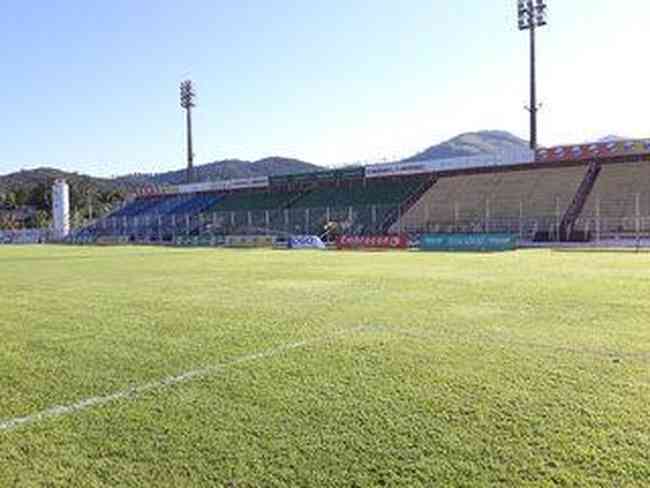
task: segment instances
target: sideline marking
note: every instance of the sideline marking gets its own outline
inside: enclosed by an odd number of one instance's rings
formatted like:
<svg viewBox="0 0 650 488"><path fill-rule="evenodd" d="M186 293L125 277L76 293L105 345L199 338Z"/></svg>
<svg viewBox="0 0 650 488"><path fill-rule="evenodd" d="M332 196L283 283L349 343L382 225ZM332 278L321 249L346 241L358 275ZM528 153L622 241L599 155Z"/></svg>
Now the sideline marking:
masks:
<svg viewBox="0 0 650 488"><path fill-rule="evenodd" d="M93 396L71 404L53 406L33 414L4 420L0 420L0 432L12 431L22 426L58 417L66 416L82 411L124 399L134 399L150 391L162 389L196 379L218 374L233 366L255 360L268 358L286 352L339 337L359 332L372 330L376 327L368 326L359 326L354 328L309 340L304 340L290 343L260 352L241 356L235 359L216 365L189 371L183 373L129 388L104 396Z"/></svg>

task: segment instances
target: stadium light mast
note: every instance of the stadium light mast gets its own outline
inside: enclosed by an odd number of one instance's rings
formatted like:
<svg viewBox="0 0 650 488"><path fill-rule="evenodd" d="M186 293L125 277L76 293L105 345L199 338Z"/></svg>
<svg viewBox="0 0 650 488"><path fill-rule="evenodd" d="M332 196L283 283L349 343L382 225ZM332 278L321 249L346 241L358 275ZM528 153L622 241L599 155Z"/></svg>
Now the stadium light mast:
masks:
<svg viewBox="0 0 650 488"><path fill-rule="evenodd" d="M530 147L533 151L537 149L537 115L540 107L537 103L536 82L536 29L547 25L547 5L546 0L518 0L518 26L520 31L528 30L530 35L530 106L525 108L530 112Z"/></svg>
<svg viewBox="0 0 650 488"><path fill-rule="evenodd" d="M187 183L192 183L194 179L194 171L193 162L194 158L192 140L192 108L195 106L194 99L196 95L191 80L185 80L180 85L180 104L182 108L186 110L187 149L187 173L186 177Z"/></svg>

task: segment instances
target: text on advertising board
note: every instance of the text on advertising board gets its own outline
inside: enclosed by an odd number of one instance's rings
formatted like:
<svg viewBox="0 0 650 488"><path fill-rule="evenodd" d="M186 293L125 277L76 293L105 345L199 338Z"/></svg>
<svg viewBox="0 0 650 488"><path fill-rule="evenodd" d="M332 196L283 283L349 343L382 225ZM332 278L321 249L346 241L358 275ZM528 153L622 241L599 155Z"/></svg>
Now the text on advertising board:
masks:
<svg viewBox="0 0 650 488"><path fill-rule="evenodd" d="M337 238L337 247L340 249L363 248L403 249L408 247L408 240L407 236L398 235L394 236L341 236Z"/></svg>

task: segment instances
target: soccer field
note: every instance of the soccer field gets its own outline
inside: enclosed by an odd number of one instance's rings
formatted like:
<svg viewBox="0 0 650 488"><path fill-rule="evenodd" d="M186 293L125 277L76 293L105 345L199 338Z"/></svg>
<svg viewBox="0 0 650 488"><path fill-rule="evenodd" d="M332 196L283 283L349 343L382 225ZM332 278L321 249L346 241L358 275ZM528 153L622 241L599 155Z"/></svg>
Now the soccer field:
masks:
<svg viewBox="0 0 650 488"><path fill-rule="evenodd" d="M630 486L646 484L650 478L650 254L629 252L563 252L546 250L488 254L244 251L134 247L110 248L41 246L0 248L0 486L62 485L71 486L413 486L452 485L481 486L555 483Z"/></svg>

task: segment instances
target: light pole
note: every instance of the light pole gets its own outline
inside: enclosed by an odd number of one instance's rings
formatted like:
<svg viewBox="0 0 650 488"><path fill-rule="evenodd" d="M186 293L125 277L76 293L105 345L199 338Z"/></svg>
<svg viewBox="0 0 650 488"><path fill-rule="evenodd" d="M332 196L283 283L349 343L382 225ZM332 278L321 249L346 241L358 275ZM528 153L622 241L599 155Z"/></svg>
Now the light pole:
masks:
<svg viewBox="0 0 650 488"><path fill-rule="evenodd" d="M192 142L192 122L191 109L195 106L194 99L196 95L194 91L193 85L191 80L185 80L180 85L180 106L186 110L187 143L187 172L186 179L188 184L193 182L194 178L194 173L193 162L194 158Z"/></svg>
<svg viewBox="0 0 650 488"><path fill-rule="evenodd" d="M518 0L518 26L520 31L529 30L530 36L530 106L526 107L530 114L530 147L533 151L537 149L537 114L540 108L537 103L536 82L536 29L547 25L547 5L546 0Z"/></svg>

